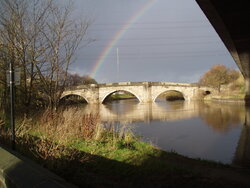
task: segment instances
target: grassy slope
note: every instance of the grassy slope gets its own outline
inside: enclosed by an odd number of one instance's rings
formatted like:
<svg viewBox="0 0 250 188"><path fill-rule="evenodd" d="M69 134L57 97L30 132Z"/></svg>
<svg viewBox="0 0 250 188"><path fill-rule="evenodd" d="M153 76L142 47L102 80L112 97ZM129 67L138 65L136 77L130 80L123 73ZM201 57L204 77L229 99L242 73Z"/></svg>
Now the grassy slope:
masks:
<svg viewBox="0 0 250 188"><path fill-rule="evenodd" d="M212 187L216 186L221 187L239 187L249 185L248 179L250 178L250 173L241 169L228 166L212 162L192 159L187 158L174 153L165 152L158 149L149 144L137 141L132 141L131 143L127 144L123 142L118 142L114 144L107 142L87 141L89 142L80 141L71 145L71 146L83 152L90 153L94 156L96 156L95 160L88 165L78 176L84 177L85 181L83 185L103 187L115 186L124 187L157 187L174 186L172 187L187 185L183 187L195 186L196 187ZM84 182L78 182L80 186Z"/></svg>

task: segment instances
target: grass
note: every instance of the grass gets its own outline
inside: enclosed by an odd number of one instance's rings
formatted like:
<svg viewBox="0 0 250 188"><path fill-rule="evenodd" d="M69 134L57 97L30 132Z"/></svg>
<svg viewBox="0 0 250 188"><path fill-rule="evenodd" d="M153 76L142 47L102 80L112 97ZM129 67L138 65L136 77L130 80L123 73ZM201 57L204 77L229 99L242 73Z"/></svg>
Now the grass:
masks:
<svg viewBox="0 0 250 188"><path fill-rule="evenodd" d="M218 94L209 96L204 99L207 100L220 100L224 101L222 100L228 101L232 100L233 101L243 101L245 98L245 93L243 93L239 91L235 91L225 90L227 91L223 91Z"/></svg>
<svg viewBox="0 0 250 188"><path fill-rule="evenodd" d="M216 95L212 97L212 99L216 99L229 100L244 100L245 96L245 94L235 94L221 93L220 95Z"/></svg>
<svg viewBox="0 0 250 188"><path fill-rule="evenodd" d="M108 159L114 160L127 163L133 165L138 165L142 163L145 159L147 155L153 155L154 153L154 147L146 143L138 141L132 141L128 143L128 142L121 140L114 143L106 141L107 142L93 141L89 141L79 140L78 142L74 142L69 146L78 150L85 152L104 157Z"/></svg>
<svg viewBox="0 0 250 188"><path fill-rule="evenodd" d="M17 130L17 147L20 152L36 161L45 167L56 173L72 183L80 187L179 187L177 186L186 187L227 187L244 186L249 185L249 171L245 172L231 167L216 163L207 161L191 159L179 155L173 152L165 152L148 143L141 142L138 137L132 134L131 128L127 126L119 127L112 125L104 126L99 123L99 115L95 114L83 116L77 108L69 108L56 114L47 111L43 113L41 117L34 122L32 119L24 118ZM8 139L10 132L6 131L0 137L2 143Z"/></svg>

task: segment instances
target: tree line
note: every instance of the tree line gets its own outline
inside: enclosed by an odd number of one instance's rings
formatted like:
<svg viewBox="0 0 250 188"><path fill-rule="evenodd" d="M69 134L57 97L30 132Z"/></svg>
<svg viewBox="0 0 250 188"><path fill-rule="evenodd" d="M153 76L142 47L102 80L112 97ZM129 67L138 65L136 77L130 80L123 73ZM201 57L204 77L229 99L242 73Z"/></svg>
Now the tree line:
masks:
<svg viewBox="0 0 250 188"><path fill-rule="evenodd" d="M16 86L16 102L19 107L28 110L31 106L44 105L49 108L54 109L58 106L60 97L66 86L80 84L85 82L97 83L89 77L82 77L77 74L73 75L69 73L69 67L75 59L75 54L80 45L83 41L90 42L86 37L86 32L90 24L90 20L86 18L77 20L72 17L73 5L71 2L63 3L56 0L1 0L0 13L0 97L1 107L6 108L8 101L8 90L6 78L6 74L9 70L9 64L12 63L15 69L20 71L20 85Z"/></svg>

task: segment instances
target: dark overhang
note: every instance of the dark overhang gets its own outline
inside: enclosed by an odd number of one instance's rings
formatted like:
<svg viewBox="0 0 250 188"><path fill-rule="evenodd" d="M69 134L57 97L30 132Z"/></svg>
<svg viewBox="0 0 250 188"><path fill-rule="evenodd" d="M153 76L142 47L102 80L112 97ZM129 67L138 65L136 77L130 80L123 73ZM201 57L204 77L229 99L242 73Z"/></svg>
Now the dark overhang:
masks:
<svg viewBox="0 0 250 188"><path fill-rule="evenodd" d="M245 70L244 64L241 63L241 58L242 60L241 54L248 53L249 55L250 49L250 11L249 0L239 0L235 1L227 0L196 0L198 4L207 17L226 46L242 72Z"/></svg>

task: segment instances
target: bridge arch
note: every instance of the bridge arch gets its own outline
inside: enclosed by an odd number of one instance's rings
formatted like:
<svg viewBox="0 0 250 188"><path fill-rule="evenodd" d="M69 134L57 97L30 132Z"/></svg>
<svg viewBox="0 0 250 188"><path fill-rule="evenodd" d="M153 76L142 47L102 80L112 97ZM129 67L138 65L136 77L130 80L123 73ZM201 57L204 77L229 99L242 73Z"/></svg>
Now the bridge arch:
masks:
<svg viewBox="0 0 250 188"><path fill-rule="evenodd" d="M60 101L67 97L73 96L77 96L82 98L83 99L89 104L89 103L88 99L84 96L78 93L69 92L71 93L64 92L66 93L62 93L64 94L60 97Z"/></svg>
<svg viewBox="0 0 250 188"><path fill-rule="evenodd" d="M155 102L158 97L162 94L166 92L168 92L172 91L177 92L183 95L184 100L188 100L189 98L190 97L186 94L184 94L186 93L180 90L174 89L166 89L164 90L163 90L159 92L154 96L153 97L153 102Z"/></svg>
<svg viewBox="0 0 250 188"><path fill-rule="evenodd" d="M212 92L209 90L205 90L203 94L206 95L210 95Z"/></svg>
<svg viewBox="0 0 250 188"><path fill-rule="evenodd" d="M135 96L138 100L140 103L141 101L141 100L139 96L132 91L131 91L127 89L114 89L108 92L101 98L100 103L103 103L108 96L112 95L112 94L120 91L124 91L130 93Z"/></svg>

